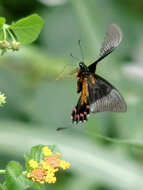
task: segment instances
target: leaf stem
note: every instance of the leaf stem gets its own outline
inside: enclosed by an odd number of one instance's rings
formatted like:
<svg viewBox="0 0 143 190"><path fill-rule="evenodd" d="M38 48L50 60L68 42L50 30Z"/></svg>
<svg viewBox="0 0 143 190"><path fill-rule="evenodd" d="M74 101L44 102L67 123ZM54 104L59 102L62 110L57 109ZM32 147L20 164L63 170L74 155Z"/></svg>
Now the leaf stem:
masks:
<svg viewBox="0 0 143 190"><path fill-rule="evenodd" d="M10 36L11 37L13 42L16 42L15 38L10 30L7 28L7 31Z"/></svg>
<svg viewBox="0 0 143 190"><path fill-rule="evenodd" d="M6 40L7 36L6 32L6 28L4 24L3 27L4 40Z"/></svg>

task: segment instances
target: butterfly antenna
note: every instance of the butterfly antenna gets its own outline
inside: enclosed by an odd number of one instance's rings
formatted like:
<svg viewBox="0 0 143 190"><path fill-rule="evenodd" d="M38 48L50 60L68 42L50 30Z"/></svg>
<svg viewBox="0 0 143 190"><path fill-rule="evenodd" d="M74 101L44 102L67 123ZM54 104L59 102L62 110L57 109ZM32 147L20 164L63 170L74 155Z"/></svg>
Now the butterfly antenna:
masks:
<svg viewBox="0 0 143 190"><path fill-rule="evenodd" d="M71 52L70 56L75 59L79 61L80 61L80 59L74 56L73 55Z"/></svg>
<svg viewBox="0 0 143 190"><path fill-rule="evenodd" d="M78 42L79 46L82 59L83 62L84 60L84 58L83 49L81 45L81 40L78 40Z"/></svg>

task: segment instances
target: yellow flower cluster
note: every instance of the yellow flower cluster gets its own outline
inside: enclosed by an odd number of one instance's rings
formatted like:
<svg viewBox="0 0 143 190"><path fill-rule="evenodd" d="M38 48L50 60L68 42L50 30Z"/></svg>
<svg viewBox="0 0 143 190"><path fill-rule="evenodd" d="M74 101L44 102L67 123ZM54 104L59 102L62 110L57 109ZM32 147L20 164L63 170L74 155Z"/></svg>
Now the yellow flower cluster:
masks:
<svg viewBox="0 0 143 190"><path fill-rule="evenodd" d="M70 169L70 163L66 162L65 160L61 160L60 163L60 167L64 170L68 169L69 167Z"/></svg>
<svg viewBox="0 0 143 190"><path fill-rule="evenodd" d="M38 167L38 163L32 159L29 161L29 164L32 169L33 167L33 169Z"/></svg>
<svg viewBox="0 0 143 190"><path fill-rule="evenodd" d="M56 172L58 172L60 168L64 170L70 168L70 163L66 162L65 160L61 160L59 159L61 155L60 153L56 153L56 155L54 155L50 148L47 147L49 146L45 146L44 148L43 146L42 152L44 156L44 159L39 161L41 162L39 163L34 160L33 159L29 160L30 171L27 173L27 177L32 179L32 181L39 182L41 184L47 183L51 184L56 182Z"/></svg>

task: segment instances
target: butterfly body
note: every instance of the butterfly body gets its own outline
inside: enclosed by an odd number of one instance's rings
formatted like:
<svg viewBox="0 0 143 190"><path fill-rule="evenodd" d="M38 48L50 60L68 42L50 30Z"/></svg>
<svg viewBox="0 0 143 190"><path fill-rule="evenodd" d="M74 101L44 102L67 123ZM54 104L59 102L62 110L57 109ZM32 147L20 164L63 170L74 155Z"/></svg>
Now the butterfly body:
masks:
<svg viewBox="0 0 143 190"><path fill-rule="evenodd" d="M94 113L107 111L118 112L125 112L127 108L126 104L123 98L117 89L114 87L107 81L95 73L97 63L112 52L120 43L122 38L122 34L120 29L117 25L113 24L112 23L107 31L106 36L101 49L100 52L100 56L95 62L88 66L87 66L82 62L79 63L79 69L76 74L77 79L78 77L77 86L77 93L80 93L80 97L77 104L73 110L72 113L72 121L76 123L83 122L87 121L88 117L87 117L90 113L90 112Z"/></svg>

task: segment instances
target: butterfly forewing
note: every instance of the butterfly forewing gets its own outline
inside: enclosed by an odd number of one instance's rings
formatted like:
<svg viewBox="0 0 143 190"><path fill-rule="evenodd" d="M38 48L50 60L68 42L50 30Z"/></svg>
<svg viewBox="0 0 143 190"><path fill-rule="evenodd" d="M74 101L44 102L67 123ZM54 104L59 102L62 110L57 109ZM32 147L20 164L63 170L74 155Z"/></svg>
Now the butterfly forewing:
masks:
<svg viewBox="0 0 143 190"><path fill-rule="evenodd" d="M119 46L119 45L122 40L122 32L120 28L115 24L111 24L107 30L106 34L105 35L104 42L103 40L102 46L100 50L100 55L99 57L95 62L88 66L89 71L91 72L95 72L97 63L99 62L108 55L115 50L115 48Z"/></svg>
<svg viewBox="0 0 143 190"><path fill-rule="evenodd" d="M100 50L100 57L104 57L105 56L112 52L120 43L122 39L122 33L119 27L115 24L111 24L108 29L106 33L105 38L102 44L102 46Z"/></svg>
<svg viewBox="0 0 143 190"><path fill-rule="evenodd" d="M109 111L114 112L125 112L127 108L126 109L126 104L123 98L120 94L117 89L116 89L108 82L104 79L97 75L95 76L96 80L96 83L94 87L92 85L92 89L89 89L90 93L90 111L94 113L99 112Z"/></svg>

